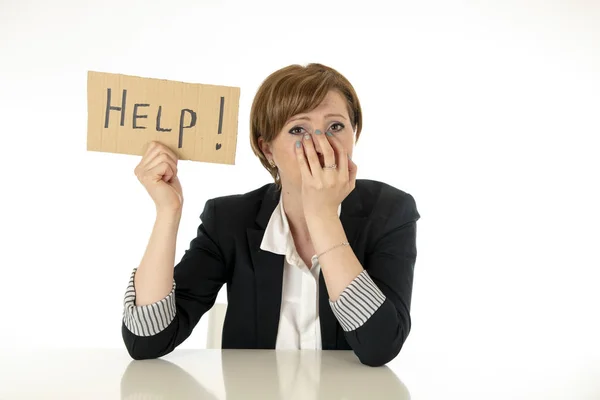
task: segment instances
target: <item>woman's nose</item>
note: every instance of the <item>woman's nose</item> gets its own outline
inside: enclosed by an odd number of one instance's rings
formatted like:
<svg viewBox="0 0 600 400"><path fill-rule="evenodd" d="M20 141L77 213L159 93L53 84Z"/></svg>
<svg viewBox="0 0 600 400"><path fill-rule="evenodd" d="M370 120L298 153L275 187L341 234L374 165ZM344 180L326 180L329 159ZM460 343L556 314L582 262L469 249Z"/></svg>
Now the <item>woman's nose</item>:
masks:
<svg viewBox="0 0 600 400"><path fill-rule="evenodd" d="M314 140L315 149L318 154L323 154L319 143L318 140ZM315 135L324 135L324 131L322 130L315 130ZM316 133L319 132L321 133Z"/></svg>

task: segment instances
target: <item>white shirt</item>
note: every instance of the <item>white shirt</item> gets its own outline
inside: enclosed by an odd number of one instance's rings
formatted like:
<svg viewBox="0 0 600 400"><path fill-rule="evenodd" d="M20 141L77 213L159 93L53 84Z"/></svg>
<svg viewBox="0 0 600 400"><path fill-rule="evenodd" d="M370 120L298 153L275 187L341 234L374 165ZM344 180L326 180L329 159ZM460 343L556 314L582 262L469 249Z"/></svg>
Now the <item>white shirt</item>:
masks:
<svg viewBox="0 0 600 400"><path fill-rule="evenodd" d="M281 310L276 343L276 349L321 349L321 337L319 313L319 286L320 264L315 254L311 259L311 266L310 270L297 252L289 226L288 220L284 210L282 194L280 200L266 227L260 249L277 254L285 255L283 266L283 280ZM338 208L338 217L341 213L341 204Z"/></svg>

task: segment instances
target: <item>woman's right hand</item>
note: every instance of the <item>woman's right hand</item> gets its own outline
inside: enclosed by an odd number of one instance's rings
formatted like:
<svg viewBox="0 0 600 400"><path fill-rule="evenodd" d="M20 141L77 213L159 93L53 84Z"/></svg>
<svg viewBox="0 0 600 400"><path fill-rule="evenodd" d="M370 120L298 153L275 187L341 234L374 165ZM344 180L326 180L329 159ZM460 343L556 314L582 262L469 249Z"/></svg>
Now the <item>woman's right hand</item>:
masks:
<svg viewBox="0 0 600 400"><path fill-rule="evenodd" d="M178 158L174 152L162 143L154 141L149 144L145 153L140 162L136 167L134 171L138 179L145 188L153 200L158 211L181 211L183 204L183 197L181 184L177 176L177 166Z"/></svg>

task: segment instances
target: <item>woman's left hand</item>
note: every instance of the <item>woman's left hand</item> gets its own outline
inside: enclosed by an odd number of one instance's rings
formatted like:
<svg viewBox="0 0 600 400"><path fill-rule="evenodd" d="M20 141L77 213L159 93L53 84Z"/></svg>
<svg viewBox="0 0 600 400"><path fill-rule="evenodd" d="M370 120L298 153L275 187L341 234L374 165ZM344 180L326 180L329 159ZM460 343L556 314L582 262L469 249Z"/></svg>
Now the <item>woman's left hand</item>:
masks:
<svg viewBox="0 0 600 400"><path fill-rule="evenodd" d="M302 140L296 143L296 155L302 178L302 199L305 217L322 216L328 217L333 216L337 217L338 208L342 201L354 190L357 172L357 166L349 157L340 140L333 134L317 134L317 130L313 135L305 134ZM337 164L336 168L329 169L321 167L317 152L313 141L317 141L323 155L325 167Z"/></svg>

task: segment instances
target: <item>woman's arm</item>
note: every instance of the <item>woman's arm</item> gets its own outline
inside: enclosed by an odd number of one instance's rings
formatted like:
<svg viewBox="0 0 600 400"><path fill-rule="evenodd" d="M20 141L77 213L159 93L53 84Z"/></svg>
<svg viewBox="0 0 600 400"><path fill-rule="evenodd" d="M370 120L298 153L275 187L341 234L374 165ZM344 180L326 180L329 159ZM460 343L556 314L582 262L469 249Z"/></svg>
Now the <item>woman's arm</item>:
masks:
<svg viewBox="0 0 600 400"><path fill-rule="evenodd" d="M166 259L171 256L163 242L157 245L163 249L150 249L144 258L149 258L153 253L162 260L162 264L155 260L143 265L133 271L125 298L125 303L122 327L122 334L125 346L133 359L146 359L160 357L172 351L188 337L200 319L213 305L220 289L227 279L227 272L219 246L216 231L216 216L214 200L208 200L200 217L203 223L198 228L196 237L191 241L189 248L174 269L165 267ZM162 220L162 231L152 236L156 241L173 239L169 234L175 229L171 219L171 224ZM165 276L170 277L169 291L165 298L159 299L166 289ZM138 291L143 287L144 299L138 300ZM146 270L141 276L142 268ZM141 277L136 277L139 272Z"/></svg>
<svg viewBox="0 0 600 400"><path fill-rule="evenodd" d="M414 200L410 194L385 221L381 233L374 246L365 256L364 269L349 246L342 246L328 252L320 257L321 269L326 283L332 309L344 331L346 339L362 363L373 366L377 366L385 364L397 356L409 333L411 324L410 307L412 293L413 273L416 260L416 223L419 217ZM347 241L339 218L315 218L309 225L315 251L319 253L338 243Z"/></svg>
<svg viewBox="0 0 600 400"><path fill-rule="evenodd" d="M155 303L166 297L173 290L173 270L176 246L176 242L179 225L181 217L181 210L173 211L161 211L157 212L156 220L145 252L140 264L135 273L134 280L135 291L132 293L135 297L135 306L141 306Z"/></svg>

